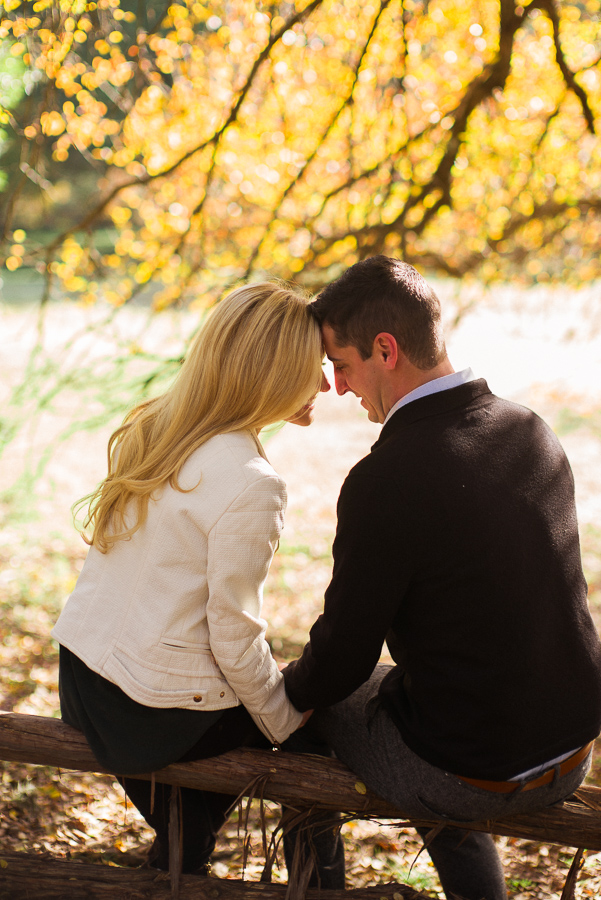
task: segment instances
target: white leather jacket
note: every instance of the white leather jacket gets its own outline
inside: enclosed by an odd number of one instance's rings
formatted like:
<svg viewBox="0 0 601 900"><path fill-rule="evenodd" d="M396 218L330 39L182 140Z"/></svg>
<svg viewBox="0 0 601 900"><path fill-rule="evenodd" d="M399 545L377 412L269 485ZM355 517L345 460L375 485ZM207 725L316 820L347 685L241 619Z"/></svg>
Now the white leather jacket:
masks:
<svg viewBox="0 0 601 900"><path fill-rule="evenodd" d="M116 542L106 555L91 547L76 586L51 635L100 675L114 683L135 700L147 706L213 710L244 704L263 733L274 742L282 742L299 726L302 716L286 697L283 678L265 640L266 622L260 618L263 586L283 526L286 492L284 483L260 453L254 436L247 431L215 436L193 453L182 468L178 484L189 492L181 492L167 485L149 504L147 521L130 539Z"/></svg>

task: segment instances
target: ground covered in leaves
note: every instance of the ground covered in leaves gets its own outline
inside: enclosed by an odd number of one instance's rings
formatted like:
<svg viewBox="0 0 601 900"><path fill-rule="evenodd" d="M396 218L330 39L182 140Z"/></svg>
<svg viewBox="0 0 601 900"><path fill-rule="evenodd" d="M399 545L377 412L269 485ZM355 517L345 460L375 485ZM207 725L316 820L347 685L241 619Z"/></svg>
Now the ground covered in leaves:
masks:
<svg viewBox="0 0 601 900"><path fill-rule="evenodd" d="M0 854L17 851L41 853L109 865L141 866L153 836L113 778L2 762L0 800ZM75 552L56 540L46 547L30 548L14 530L0 532L0 600L1 624L0 661L3 709L42 715L58 715L57 671L58 661L56 646L47 638L63 598L73 583L83 559L83 551ZM347 855L349 888L403 881L436 897L443 896L433 867L426 853L419 854L420 844L413 831L388 822L352 821L343 826ZM505 864L511 900L540 900L559 897L572 859L571 850L502 837L498 844ZM219 877L260 879L264 858L258 801L253 801L246 829L238 823L246 820L247 810L235 810L222 834L213 858L213 872ZM309 558L309 548L283 547L272 575L272 603L280 612L291 605L289 601L298 579L309 563L327 568L329 562L325 557ZM576 892L578 898L601 896L601 854L590 853L585 860ZM275 652L281 657L294 655L304 639L293 612L288 629L281 620L279 633L287 636ZM266 803L268 828L276 828L279 814L276 804ZM286 881L286 872L282 861L273 871L273 881ZM601 746L591 778L601 784Z"/></svg>
<svg viewBox="0 0 601 900"><path fill-rule="evenodd" d="M35 504L0 508L0 709L35 714L58 715L57 648L48 635L84 561L85 547L70 531L68 512L71 502L89 491L102 476L107 433L81 437L61 446L43 484L37 486ZM317 421L310 429L284 428L266 447L271 461L288 483L289 501L285 532L269 578L264 612L275 656L282 660L295 658L304 645L310 625L320 611L331 568L330 548L335 524L336 497L345 474L377 438L377 429L367 422L354 397L334 398L333 393L320 397ZM144 861L152 835L112 778L0 762L0 867L3 853L23 851L75 858L106 865L138 866ZM597 404L582 396L541 391L518 397L554 423L566 447L576 476L584 559L593 613L601 626L601 421ZM436 873L412 831L387 822L351 821L344 826L349 888L402 880L441 899L442 895ZM573 856L572 850L501 837L498 842L512 900L558 900ZM217 877L259 879L264 863L260 816L256 805L251 808L247 829L239 828L240 814L236 810L221 836L212 862ZM587 854L576 889L577 900L601 896L601 853ZM18 468L21 449L4 458L0 482ZM601 786L601 744L589 781ZM267 824L273 829L278 821L278 807L267 803ZM283 866L275 866L273 880L286 880ZM37 437L41 447L53 436L42 430ZM14 358L5 359L5 370L10 373ZM25 518L35 505L38 519ZM478 345L470 340L470 354Z"/></svg>

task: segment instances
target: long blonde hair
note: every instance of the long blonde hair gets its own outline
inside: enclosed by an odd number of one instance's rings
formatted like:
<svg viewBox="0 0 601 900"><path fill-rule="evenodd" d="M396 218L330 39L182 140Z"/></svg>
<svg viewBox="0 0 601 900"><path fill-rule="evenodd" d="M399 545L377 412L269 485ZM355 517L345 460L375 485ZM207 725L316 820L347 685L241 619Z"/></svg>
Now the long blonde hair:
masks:
<svg viewBox="0 0 601 900"><path fill-rule="evenodd" d="M108 475L95 492L79 501L75 508L88 507L83 528L92 528L92 538L85 541L105 553L116 541L130 538L145 522L152 493L167 483L179 491L178 477L183 464L196 449L217 434L248 429L256 438L261 428L290 417L318 391L321 383L322 344L319 328L309 309L307 299L278 284L264 282L243 286L233 291L217 305L195 339L172 387L165 394L136 406L110 438L108 448ZM133 524L129 524L133 510L136 514Z"/></svg>

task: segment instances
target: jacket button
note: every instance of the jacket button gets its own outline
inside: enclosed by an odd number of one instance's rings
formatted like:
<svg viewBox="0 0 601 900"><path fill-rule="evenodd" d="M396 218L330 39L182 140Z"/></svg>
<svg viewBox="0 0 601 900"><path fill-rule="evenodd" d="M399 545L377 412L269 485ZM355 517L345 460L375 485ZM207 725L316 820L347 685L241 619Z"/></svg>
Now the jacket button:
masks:
<svg viewBox="0 0 601 900"><path fill-rule="evenodd" d="M202 701L202 696L200 695L195 695L193 698L194 702L196 702L197 703Z"/></svg>
<svg viewBox="0 0 601 900"><path fill-rule="evenodd" d="M223 691L221 693L220 691L220 696L222 699L225 695L225 692Z"/></svg>

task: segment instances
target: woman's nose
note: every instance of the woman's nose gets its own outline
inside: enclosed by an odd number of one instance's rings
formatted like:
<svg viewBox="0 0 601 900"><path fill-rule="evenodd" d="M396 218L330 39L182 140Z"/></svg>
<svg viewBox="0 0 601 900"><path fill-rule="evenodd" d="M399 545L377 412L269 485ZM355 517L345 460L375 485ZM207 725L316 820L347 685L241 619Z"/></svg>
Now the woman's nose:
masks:
<svg viewBox="0 0 601 900"><path fill-rule="evenodd" d="M322 377L320 389L320 392L326 392L330 390L331 388L330 384L325 374L325 372L322 372Z"/></svg>

